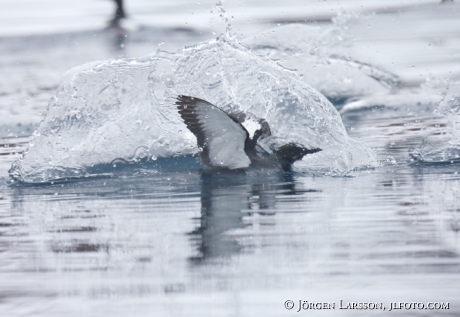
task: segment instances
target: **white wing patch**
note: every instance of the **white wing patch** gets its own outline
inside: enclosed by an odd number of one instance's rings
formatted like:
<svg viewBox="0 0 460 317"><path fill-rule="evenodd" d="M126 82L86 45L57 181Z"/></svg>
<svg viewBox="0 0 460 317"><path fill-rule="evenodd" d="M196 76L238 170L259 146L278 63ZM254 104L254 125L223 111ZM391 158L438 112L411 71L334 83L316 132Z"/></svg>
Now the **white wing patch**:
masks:
<svg viewBox="0 0 460 317"><path fill-rule="evenodd" d="M195 113L202 129L204 134L211 164L216 167L222 167L231 169L248 168L251 162L244 149L247 133L242 126L233 120L223 111L217 107L203 102L196 102Z"/></svg>
<svg viewBox="0 0 460 317"><path fill-rule="evenodd" d="M261 127L260 123L256 121L250 117L247 117L245 121L241 123L248 132L250 137L253 138L254 136L255 131L259 130Z"/></svg>

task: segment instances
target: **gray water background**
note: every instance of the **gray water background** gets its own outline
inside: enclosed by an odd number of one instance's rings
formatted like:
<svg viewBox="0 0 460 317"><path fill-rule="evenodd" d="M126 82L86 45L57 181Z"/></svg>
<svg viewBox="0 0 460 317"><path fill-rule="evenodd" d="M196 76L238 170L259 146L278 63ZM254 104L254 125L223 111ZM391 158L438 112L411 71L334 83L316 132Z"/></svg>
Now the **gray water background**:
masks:
<svg viewBox="0 0 460 317"><path fill-rule="evenodd" d="M8 169L26 148L31 134L46 112L46 104L67 69L87 61L139 56L166 46L170 51L211 38L223 28L214 17L213 29L209 24L211 3L200 4L208 7L189 20L187 27L181 23L194 12L177 1L174 6L176 22L146 24L123 39L111 30L82 30L77 27L70 32L43 32L39 34L17 34L11 31L0 39L2 71L0 91L1 104L0 193L0 314L4 316L277 316L304 314L323 316L388 315L415 316L457 316L460 312L459 240L460 220L458 164L418 165L410 163L408 153L428 136L442 139L446 129L446 119L432 114L433 108L418 108L416 103L399 108L377 107L346 113L342 118L350 135L373 148L382 164L379 168L354 172L350 177L316 177L299 173L263 175L201 175L195 170L196 161L187 157L167 164L175 166L155 175L134 175L128 170L116 177L38 185L8 185ZM415 10L413 1L381 7L376 1L366 3L340 1L340 6L370 14L370 28L349 30L356 33L355 58L363 56L399 75L408 87L418 85L430 76L458 79L458 27L452 23L459 6L453 5L451 19L430 13L438 2L426 1L412 20L407 18ZM337 13L335 3L309 2L307 7L298 1L263 10L254 4L236 3L234 16L247 14L232 26L247 36L255 32L304 17L312 24L327 26ZM296 312L299 300L339 303L340 299L350 302L383 302L388 311L366 311L345 310ZM450 302L450 310L413 310L389 311L389 302ZM284 307L284 301L293 299L297 307L289 312ZM97 20L110 18L101 10ZM149 4L139 1L139 12ZM230 4L226 9L230 16L233 10ZM158 9L149 16L165 12ZM14 12L28 11L21 7ZM176 166L191 166L184 170Z"/></svg>

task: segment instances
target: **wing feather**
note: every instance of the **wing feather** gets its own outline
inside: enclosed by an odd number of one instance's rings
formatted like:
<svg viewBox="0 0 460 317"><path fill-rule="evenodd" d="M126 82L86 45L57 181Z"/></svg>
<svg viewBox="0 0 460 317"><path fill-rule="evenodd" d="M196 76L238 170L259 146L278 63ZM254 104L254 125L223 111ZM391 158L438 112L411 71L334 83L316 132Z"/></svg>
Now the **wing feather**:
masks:
<svg viewBox="0 0 460 317"><path fill-rule="evenodd" d="M245 144L250 135L241 124L232 118L225 112L219 108L201 99L181 95L176 102L178 110L188 129L196 136L198 145L202 150L200 157L203 164L209 167L218 167L232 169L248 168L251 162L245 151Z"/></svg>

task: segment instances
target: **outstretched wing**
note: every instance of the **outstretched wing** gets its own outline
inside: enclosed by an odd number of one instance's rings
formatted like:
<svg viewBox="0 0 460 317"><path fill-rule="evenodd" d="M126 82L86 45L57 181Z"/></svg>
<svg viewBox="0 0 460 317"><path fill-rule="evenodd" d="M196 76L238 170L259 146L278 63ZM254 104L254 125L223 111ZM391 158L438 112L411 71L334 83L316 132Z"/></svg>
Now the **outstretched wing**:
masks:
<svg viewBox="0 0 460 317"><path fill-rule="evenodd" d="M190 131L196 136L198 145L202 150L200 157L203 164L209 167L218 167L231 169L248 168L251 162L245 151L245 142L249 138L249 134L241 124L235 120L229 117L227 113L215 106L201 99L179 95L176 102L179 113Z"/></svg>

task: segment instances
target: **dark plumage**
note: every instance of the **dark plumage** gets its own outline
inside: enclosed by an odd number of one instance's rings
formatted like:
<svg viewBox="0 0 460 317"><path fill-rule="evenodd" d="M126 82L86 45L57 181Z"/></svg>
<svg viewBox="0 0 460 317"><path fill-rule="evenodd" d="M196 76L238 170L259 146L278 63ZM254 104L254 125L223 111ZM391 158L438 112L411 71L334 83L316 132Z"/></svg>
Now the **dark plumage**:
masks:
<svg viewBox="0 0 460 317"><path fill-rule="evenodd" d="M202 164L212 169L245 170L249 168L280 168L284 170L289 170L294 162L303 158L303 156L321 151L321 149L308 149L300 145L289 143L280 147L275 153L269 154L257 144L257 140L271 135L270 127L265 120L260 120L261 128L255 132L253 138L250 138L249 133L239 121L244 121L244 114L230 115L221 109L202 99L180 95L176 102L177 108L188 129L196 136L198 145L202 149L200 156Z"/></svg>

